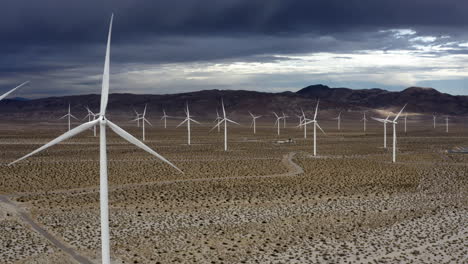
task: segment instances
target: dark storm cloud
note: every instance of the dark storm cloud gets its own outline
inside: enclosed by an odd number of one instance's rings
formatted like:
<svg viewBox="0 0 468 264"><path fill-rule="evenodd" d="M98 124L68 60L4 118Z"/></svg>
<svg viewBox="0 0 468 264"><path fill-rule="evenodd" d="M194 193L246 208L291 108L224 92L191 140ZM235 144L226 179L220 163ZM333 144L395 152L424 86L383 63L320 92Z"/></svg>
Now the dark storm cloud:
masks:
<svg viewBox="0 0 468 264"><path fill-rule="evenodd" d="M296 54L312 52L357 52L364 50L414 49L415 42L410 42L408 38L395 38L394 33L385 30L393 28L414 28L419 35L442 36L451 36L451 42L468 38L464 30L468 24L468 17L465 13L468 7L468 2L456 0L394 0L390 1L374 0L226 0L219 1L183 0L160 1L156 0L128 0L106 1L84 0L74 1L52 0L7 0L0 11L0 57L0 76L15 79L46 75L52 79L71 78L70 82L80 88L90 82L94 84L95 80L78 81L78 74L98 74L102 65L102 58L110 13L115 12L112 50L114 71L119 69L118 65L135 63L142 64L228 60L257 61L262 62L288 59L273 56L277 54ZM465 54L466 48L458 47L444 53ZM435 41L444 44L449 40L439 39Z"/></svg>

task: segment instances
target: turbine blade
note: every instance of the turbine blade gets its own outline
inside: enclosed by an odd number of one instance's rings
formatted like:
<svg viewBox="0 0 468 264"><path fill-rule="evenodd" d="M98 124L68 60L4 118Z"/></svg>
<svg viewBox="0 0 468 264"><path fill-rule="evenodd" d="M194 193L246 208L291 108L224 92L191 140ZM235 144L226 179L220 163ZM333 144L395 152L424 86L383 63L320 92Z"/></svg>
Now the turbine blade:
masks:
<svg viewBox="0 0 468 264"><path fill-rule="evenodd" d="M151 126L153 125L145 118L144 117L144 121L145 121Z"/></svg>
<svg viewBox="0 0 468 264"><path fill-rule="evenodd" d="M110 20L110 22L108 36L106 52L105 59L103 74L102 83L101 100L100 111L100 115L105 115L106 110L108 102L109 87L110 55L111 33L112 33L113 13Z"/></svg>
<svg viewBox="0 0 468 264"><path fill-rule="evenodd" d="M94 121L87 122L76 127L58 137L46 144L21 158L9 163L9 165L11 165L29 157L39 152L52 146L76 135L86 130L91 128L99 122L99 120L92 120Z"/></svg>
<svg viewBox="0 0 468 264"><path fill-rule="evenodd" d="M159 154L137 139L127 132L115 124L108 120L107 121L107 125L117 134L129 142L155 156L159 159L168 164L180 172L183 173L181 170L169 161Z"/></svg>
<svg viewBox="0 0 468 264"><path fill-rule="evenodd" d="M210 128L210 132L221 125L224 120L219 121L211 130Z"/></svg>
<svg viewBox="0 0 468 264"><path fill-rule="evenodd" d="M399 117L407 105L406 103L397 115L393 121L396 122Z"/></svg>
<svg viewBox="0 0 468 264"><path fill-rule="evenodd" d="M201 123L191 118L189 118L190 120L191 121L196 123L200 125L201 125Z"/></svg>
<svg viewBox="0 0 468 264"><path fill-rule="evenodd" d="M385 120L385 121L389 121L388 120L390 116L390 113Z"/></svg>
<svg viewBox="0 0 468 264"><path fill-rule="evenodd" d="M385 123L389 120L385 119L384 119L372 117L371 118L379 122Z"/></svg>
<svg viewBox="0 0 468 264"><path fill-rule="evenodd" d="M14 92L14 91L27 84L28 83L30 82L28 81L25 82L14 88L4 94L0 96L0 101L2 100L10 94Z"/></svg>
<svg viewBox="0 0 468 264"><path fill-rule="evenodd" d="M314 117L313 121L314 120L316 120L318 112L319 101L318 99L315 112Z"/></svg>
<svg viewBox="0 0 468 264"><path fill-rule="evenodd" d="M318 123L317 121L316 123L317 127L321 130L324 135L326 135L326 134L323 129L322 129Z"/></svg>
<svg viewBox="0 0 468 264"><path fill-rule="evenodd" d="M240 124L234 121L227 118L225 120L232 123L239 125L240 125Z"/></svg>
<svg viewBox="0 0 468 264"><path fill-rule="evenodd" d="M145 107L143 112L143 116L147 115L146 114L147 104L145 104Z"/></svg>
<svg viewBox="0 0 468 264"><path fill-rule="evenodd" d="M222 101L221 99L223 114L224 118L226 118L226 114L224 104L223 99L222 97Z"/></svg>
<svg viewBox="0 0 468 264"><path fill-rule="evenodd" d="M71 114L70 113L70 117L75 118L73 119L80 120L74 116Z"/></svg>
<svg viewBox="0 0 468 264"><path fill-rule="evenodd" d="M188 121L187 117L186 119L183 120L180 124L176 126L176 128L180 127L180 126Z"/></svg>
<svg viewBox="0 0 468 264"><path fill-rule="evenodd" d="M68 116L68 114L67 114L63 116L58 119L59 120L64 118Z"/></svg>

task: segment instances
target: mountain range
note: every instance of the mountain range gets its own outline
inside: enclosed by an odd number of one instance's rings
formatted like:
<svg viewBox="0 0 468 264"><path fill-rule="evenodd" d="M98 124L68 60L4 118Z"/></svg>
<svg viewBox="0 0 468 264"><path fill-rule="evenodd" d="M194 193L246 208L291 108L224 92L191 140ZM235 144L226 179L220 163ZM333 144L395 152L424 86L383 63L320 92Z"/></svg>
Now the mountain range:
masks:
<svg viewBox="0 0 468 264"><path fill-rule="evenodd" d="M159 116L164 108L169 115L183 116L185 103L189 103L191 114L201 118L211 118L216 115L215 109L220 107L220 99L223 98L227 111L231 117L243 119L248 117L248 111L261 115L272 115L273 111L295 117L299 113L301 108L308 114L313 113L317 99L320 99L320 109L326 114L333 115L340 111L354 112L382 110L387 111L398 111L404 104L408 104L406 111L415 114L435 114L456 116L468 114L468 96L456 96L440 92L432 88L410 87L401 91L390 91L376 88L368 89L332 88L319 84L306 87L296 92L286 92L274 93L240 90L206 90L184 93L155 95L157 94L110 94L108 110L113 116L133 116L133 108L140 112L147 103L149 113ZM95 94L55 97L27 100L23 98L15 99L6 99L0 103L0 117L4 119L17 118L48 119L58 117L66 113L69 102L72 110L77 116L87 114L83 107L88 106L94 111L98 112L100 101L100 95Z"/></svg>

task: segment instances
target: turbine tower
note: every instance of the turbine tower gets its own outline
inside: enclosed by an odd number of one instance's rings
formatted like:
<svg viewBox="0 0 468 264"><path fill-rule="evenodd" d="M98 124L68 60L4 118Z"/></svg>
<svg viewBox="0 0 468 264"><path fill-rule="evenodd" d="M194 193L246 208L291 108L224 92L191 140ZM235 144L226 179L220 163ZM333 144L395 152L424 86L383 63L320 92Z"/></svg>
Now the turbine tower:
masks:
<svg viewBox="0 0 468 264"><path fill-rule="evenodd" d="M406 106L406 103L403 107L393 120L394 121L390 120L387 122L392 123L393 127L393 145L392 162L395 163L396 161L396 136L397 138L396 130L397 120L403 111Z"/></svg>
<svg viewBox="0 0 468 264"><path fill-rule="evenodd" d="M249 113L252 118L251 126L250 127L254 126L253 127L253 133L256 134L256 119L260 118L261 117L263 116L257 116L253 115L249 110Z"/></svg>
<svg viewBox="0 0 468 264"><path fill-rule="evenodd" d="M65 133L41 147L8 165L11 165L50 147L74 136L98 124L100 128L100 210L101 232L101 243L102 263L106 264L110 264L110 245L109 226L108 203L107 151L106 142L106 127L108 127L120 136L129 142L146 151L155 156L159 159L173 167L180 172L182 172L178 168L159 154L118 126L106 118L106 110L108 101L109 87L110 46L113 14L110 21L108 40L106 50L102 84L100 111L98 119L83 124Z"/></svg>
<svg viewBox="0 0 468 264"><path fill-rule="evenodd" d="M279 137L280 133L280 122L281 124L280 120L284 118L282 116L278 116L275 112L273 112L276 118L275 125L273 126L277 126L277 134Z"/></svg>
<svg viewBox="0 0 468 264"><path fill-rule="evenodd" d="M436 114L435 112L433 115L433 127L435 130L436 126L436 117L437 119Z"/></svg>
<svg viewBox="0 0 468 264"><path fill-rule="evenodd" d="M180 127L182 124L187 123L187 129L188 135L187 133L188 139L188 145L192 144L191 143L191 122L196 122L194 123L200 124L199 122L191 118L194 116L190 116L189 108L188 105L188 101L186 104L186 109L184 109L185 113L186 113L186 117L176 128Z"/></svg>
<svg viewBox="0 0 468 264"><path fill-rule="evenodd" d="M135 120L137 121L141 120L142 128L142 140L145 141L145 123L148 123L151 127L152 125L146 118L146 112L147 106L145 103L145 107L143 112L140 116L140 117Z"/></svg>
<svg viewBox="0 0 468 264"><path fill-rule="evenodd" d="M304 125L310 124L308 123L313 123L314 125L313 145L313 156L316 156L316 145L317 147L316 141L317 127L321 130L324 135L325 133L318 123L317 118L319 102L319 100L318 99L315 112L313 120L306 121L305 120Z"/></svg>
<svg viewBox="0 0 468 264"><path fill-rule="evenodd" d="M227 126L228 122L234 123L235 124L240 125L240 124L227 118L223 101L223 99L222 98L221 102L223 113L223 117L212 129L212 130L217 127L219 127L223 122L224 124L224 151L227 151Z"/></svg>
<svg viewBox="0 0 468 264"><path fill-rule="evenodd" d="M338 130L341 130L341 114L342 112L340 111L338 116L335 118L332 119L337 120L337 126Z"/></svg>
<svg viewBox="0 0 468 264"><path fill-rule="evenodd" d="M445 119L446 119L446 133L450 132L449 131L449 118L447 115Z"/></svg>
<svg viewBox="0 0 468 264"><path fill-rule="evenodd" d="M169 118L172 116L168 116L165 111L165 109L163 109L163 117L162 115L161 120L164 120L164 127L166 130L167 126L167 118Z"/></svg>
<svg viewBox="0 0 468 264"><path fill-rule="evenodd" d="M366 124L368 120L366 117L366 113L364 110L363 114L363 118L360 120L363 121L363 129L365 133L366 131Z"/></svg>
<svg viewBox="0 0 468 264"><path fill-rule="evenodd" d="M389 121L390 114L389 114L386 119L377 118L373 117L371 118L379 122L383 123L384 127L384 149L388 148L387 147L387 123L391 123L390 119Z"/></svg>
<svg viewBox="0 0 468 264"><path fill-rule="evenodd" d="M21 87L27 84L28 83L30 82L28 81L25 82L12 89L4 94L0 96L0 101L2 100L15 91Z"/></svg>
<svg viewBox="0 0 468 264"><path fill-rule="evenodd" d="M71 129L71 118L73 118L77 120L79 120L76 117L71 114L71 110L70 105L69 103L68 111L69 112L65 115L59 118L60 119L64 119L62 118L68 117L68 131L72 130Z"/></svg>

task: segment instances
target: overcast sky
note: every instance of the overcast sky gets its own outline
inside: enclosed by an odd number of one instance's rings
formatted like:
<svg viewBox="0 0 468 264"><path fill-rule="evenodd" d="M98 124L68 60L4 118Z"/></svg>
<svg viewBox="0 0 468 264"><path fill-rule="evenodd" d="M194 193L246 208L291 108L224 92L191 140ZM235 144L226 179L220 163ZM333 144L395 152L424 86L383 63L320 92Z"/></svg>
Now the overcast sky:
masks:
<svg viewBox="0 0 468 264"><path fill-rule="evenodd" d="M468 1L460 0L226 0L219 1L189 0L123 0L109 1L83 0L75 1L53 0L5 0L0 11L0 93L26 80L31 80L31 85L16 95L26 97L39 97L78 94L99 93L105 50L106 36L111 12L115 14L111 52L111 92L149 93L154 94L183 92L206 89L243 89L273 92L289 90L294 91L311 84L323 83L332 87L402 89L411 86L433 87L447 93L468 95Z"/></svg>

